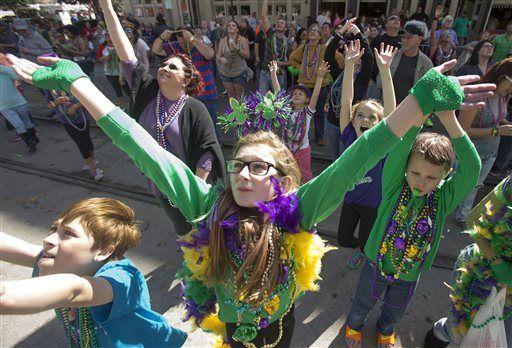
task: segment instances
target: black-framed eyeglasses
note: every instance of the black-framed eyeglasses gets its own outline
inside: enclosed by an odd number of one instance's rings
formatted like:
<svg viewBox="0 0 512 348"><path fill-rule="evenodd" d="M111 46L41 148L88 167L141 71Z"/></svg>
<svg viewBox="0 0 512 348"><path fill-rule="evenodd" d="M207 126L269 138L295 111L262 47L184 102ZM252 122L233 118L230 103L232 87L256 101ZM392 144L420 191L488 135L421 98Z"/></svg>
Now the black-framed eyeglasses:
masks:
<svg viewBox="0 0 512 348"><path fill-rule="evenodd" d="M281 172L273 164L263 161L245 161L234 159L226 161L227 167L227 172L233 174L240 173L246 165L249 167L249 172L254 175L261 176L265 176L271 168L275 168L277 172Z"/></svg>

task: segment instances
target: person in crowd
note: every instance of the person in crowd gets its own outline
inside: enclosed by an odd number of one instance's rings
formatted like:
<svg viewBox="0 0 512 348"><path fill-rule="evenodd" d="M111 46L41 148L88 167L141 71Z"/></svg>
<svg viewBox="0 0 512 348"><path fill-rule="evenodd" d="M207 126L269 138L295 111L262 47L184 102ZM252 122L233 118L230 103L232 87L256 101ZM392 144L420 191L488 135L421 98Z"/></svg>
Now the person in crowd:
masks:
<svg viewBox="0 0 512 348"><path fill-rule="evenodd" d="M349 347L362 347L362 330L365 325L368 315L378 300L383 302L381 314L377 322L377 347L382 348L395 347L395 325L399 323L405 313L416 288L421 272L429 270L437 252L446 218L463 198L476 184L481 163L472 143L459 124L454 111L444 112L436 112L451 139L435 133L419 133L424 119L434 110L430 108L422 108L422 118L402 139L401 143L388 154L382 173L382 200L376 219L365 247L365 254L368 258L361 273L348 316L344 334ZM435 68L441 73L451 70L455 64L455 59ZM447 179L456 156L458 162L456 172ZM432 70L426 74L431 75Z"/></svg>
<svg viewBox="0 0 512 348"><path fill-rule="evenodd" d="M4 53L0 53L0 112L27 146L29 152L32 153L36 151L39 140L37 136L35 126L30 118L28 104L25 98L14 84L19 78L12 69Z"/></svg>
<svg viewBox="0 0 512 348"><path fill-rule="evenodd" d="M307 43L308 37L308 31L305 29L304 28L300 28L294 38L294 40L291 47L293 53L300 45L304 45Z"/></svg>
<svg viewBox="0 0 512 348"><path fill-rule="evenodd" d="M496 63L507 57L506 56L512 51L512 19L507 24L505 33L495 36L492 40L495 50L492 59L492 63Z"/></svg>
<svg viewBox="0 0 512 348"><path fill-rule="evenodd" d="M325 54L327 45L321 44L321 30L318 24L313 24L308 29L308 42L300 45L290 56L290 60L291 66L299 71L297 83L302 84L309 88L313 88L316 81L316 74L320 63L325 60ZM324 133L325 121L324 106L326 102L328 92L327 83L329 82L324 79L322 88L321 88L317 103L318 107L313 117L314 125L314 141L320 146L325 146ZM343 65L342 55L336 51L335 54L337 62L342 61L338 65ZM332 64L329 68L333 69Z"/></svg>
<svg viewBox="0 0 512 348"><path fill-rule="evenodd" d="M200 27L199 27L202 36L207 38L209 42L208 44L212 46L213 48L212 35L212 31L209 26L208 23L208 21L204 20L203 19L200 23ZM204 40L205 42L206 44L206 40Z"/></svg>
<svg viewBox="0 0 512 348"><path fill-rule="evenodd" d="M358 26L354 24L356 18L352 18L344 24L342 28L338 31L331 41L326 50L325 59L331 67L330 73L334 81L330 89L327 114L327 135L331 157L334 162L341 154L343 150L343 144L340 137L339 120L341 101L341 97L343 78L343 67L344 63L340 65L336 57L336 52L344 48L344 45L340 45L340 42L352 41L359 40L361 48L362 55L355 68L354 79L354 89L353 102L357 103L365 98L366 92L371 74L373 63L373 55L367 40L363 38Z"/></svg>
<svg viewBox="0 0 512 348"><path fill-rule="evenodd" d="M332 38L333 31L330 22L324 22L322 25L321 29L322 33L321 32L322 38L321 43L327 45L329 44L329 42Z"/></svg>
<svg viewBox="0 0 512 348"><path fill-rule="evenodd" d="M456 83L439 73L452 67L446 64L421 79L403 103L382 122L363 134L342 156L313 180L300 186L297 165L288 149L270 132L260 131L241 138L228 165L231 185L222 190L197 177L182 161L166 150L129 116L108 100L94 85L74 62L55 58L40 59L49 67L45 68L10 55L15 70L28 82L40 87L70 91L86 108L115 144L128 154L147 176L154 181L170 200L175 201L189 221L195 221L197 228L180 241L184 256L184 269L180 274L184 282L184 296L190 316L200 325L222 329L225 322L228 343L237 346L253 344L260 346L265 342L289 348L294 326L294 302L303 291L317 290L322 256L330 249L314 232L315 226L338 208L346 191L362 178L364 174L397 145L413 125L423 122L422 115L437 112L442 119L444 110L479 107L478 100L491 94L492 85L464 85L476 80L471 77L460 77ZM111 16L115 16L111 3L102 3L102 7L111 6L111 14L105 14L108 28L115 44L117 39L114 34L122 34L121 24L115 30L109 24ZM432 84L445 92L441 95L431 88ZM125 36L123 41L127 50L132 49ZM406 161L406 156L401 152L400 159ZM136 59L132 50L129 58Z"/></svg>
<svg viewBox="0 0 512 348"><path fill-rule="evenodd" d="M90 76L93 77L94 67L94 60L89 58L89 49L88 42L85 38L80 35L80 31L77 26L73 25L68 25L63 28L65 34L69 41L69 43L60 47L60 50L67 56L72 57L72 60L79 64L84 71Z"/></svg>
<svg viewBox="0 0 512 348"><path fill-rule="evenodd" d="M18 47L20 56L33 62L37 62L36 58L41 55L54 53L51 46L38 32L31 31L27 23L24 19L17 18L13 20L13 26L15 30L17 30L20 35L18 41Z"/></svg>
<svg viewBox="0 0 512 348"><path fill-rule="evenodd" d="M459 15L455 17L453 28L455 31L457 35L459 42L460 45L465 45L467 40L468 34L468 29L471 21L468 17L468 12L469 11L465 10L463 12L459 13Z"/></svg>
<svg viewBox="0 0 512 348"><path fill-rule="evenodd" d="M316 19L317 24L321 27L323 24L324 23L328 21L327 16L327 11L325 10L321 10L319 14Z"/></svg>
<svg viewBox="0 0 512 348"><path fill-rule="evenodd" d="M439 40L442 34L443 34L447 31L450 35L450 43L456 47L459 43L457 34L453 28L454 18L450 15L448 15L443 18L441 25L441 29L435 30L435 37ZM439 10L439 15L435 15L434 20L434 21L438 21L442 12L442 7L440 12ZM436 8L436 13L438 13L437 9Z"/></svg>
<svg viewBox="0 0 512 348"><path fill-rule="evenodd" d="M258 21L257 12L253 12L249 18L248 19L249 24L255 31L257 24L258 26Z"/></svg>
<svg viewBox="0 0 512 348"><path fill-rule="evenodd" d="M427 23L429 22L429 17L424 11L423 7L421 5L417 7L416 11L410 18L410 20L416 20L421 21Z"/></svg>
<svg viewBox="0 0 512 348"><path fill-rule="evenodd" d="M459 76L466 75L478 75L482 78L492 66L491 59L493 55L494 51L494 47L491 41L487 40L481 40L476 44L468 61L455 73Z"/></svg>
<svg viewBox="0 0 512 348"><path fill-rule="evenodd" d="M437 20L441 14L442 8L441 6L437 6L435 10L435 14L434 18L430 32L430 42L429 46L430 54L430 58L434 66L440 65L448 61L456 58L457 50L456 46L452 43L451 38L451 32L447 29L443 31L439 38L436 38ZM453 70L447 73L449 74L453 74Z"/></svg>
<svg viewBox="0 0 512 348"><path fill-rule="evenodd" d="M140 36L139 30L140 24L137 20L125 18L123 22L123 27L125 33L129 39L132 45L137 59L141 66L143 67L145 76L144 79L150 79L149 71L150 67L149 56L148 56L150 49L148 45ZM126 75L124 78L127 79Z"/></svg>
<svg viewBox="0 0 512 348"><path fill-rule="evenodd" d="M370 45L370 47L374 47L375 46L375 42L377 38L379 35L379 27L377 23L375 22L371 22L369 28L368 32L367 39Z"/></svg>
<svg viewBox="0 0 512 348"><path fill-rule="evenodd" d="M218 47L222 38L224 38L227 34L227 30L226 21L225 17L223 13L219 13L216 17L217 26L216 27L212 32L212 41L214 45L214 49L216 53L218 51Z"/></svg>
<svg viewBox="0 0 512 348"><path fill-rule="evenodd" d="M354 94L354 78L355 68L364 53L359 40L349 42L349 46L345 48L345 61L339 121L340 138L344 151L350 147L364 132L375 126L396 108L392 78L391 78L390 66L397 49L390 46L381 45L380 52L375 49L374 53L383 80L383 105L374 99L366 99L353 104ZM352 270L356 269L364 259L363 251L376 218L381 199L381 192L382 170L385 159L379 162L365 174L364 179L356 184L355 188L346 194L340 215L338 231L338 241L340 246L355 249L347 260L347 267ZM355 230L359 223L358 238L354 236Z"/></svg>
<svg viewBox="0 0 512 348"><path fill-rule="evenodd" d="M130 345L170 347L181 347L187 338L187 334L170 326L164 317L151 309L149 290L143 274L129 259L124 257L124 253L138 245L141 235L133 210L122 202L108 198L90 198L76 202L63 211L51 226L49 235L45 237L41 247L0 231L0 253L2 261L33 268L33 278L9 281L3 281L0 296L0 309L2 315L37 313L53 309L70 347L125 347Z"/></svg>
<svg viewBox="0 0 512 348"><path fill-rule="evenodd" d="M63 29L60 29L54 36L54 41L52 45L54 51L57 55L58 56L65 59L73 60L73 55L71 54L72 48L72 43L71 41L67 39L66 35L64 35L64 33Z"/></svg>
<svg viewBox="0 0 512 348"><path fill-rule="evenodd" d="M339 25L343 25L342 20L338 12L335 12L335 14L333 18L333 23L332 21L333 28L337 28Z"/></svg>
<svg viewBox="0 0 512 348"><path fill-rule="evenodd" d="M90 21L85 21L82 29L81 34L82 38L86 40L91 41L94 39L94 27L93 29Z"/></svg>
<svg viewBox="0 0 512 348"><path fill-rule="evenodd" d="M158 69L156 79L144 80L144 67L141 67L130 41L115 13L111 1L101 2L106 23L117 53L121 61L121 67L129 85L132 90L130 101L130 115L136 119L139 123L158 143L165 153L172 153L193 170L195 174L203 180L214 184L223 181L225 176L223 155L215 133L215 128L205 105L191 96L201 93L203 83L200 74L189 57L185 55L174 55L164 61L163 65ZM148 184L150 189L172 222L176 234L184 234L190 231L190 226L182 212L176 207L177 202L173 201L161 192L153 181L149 179ZM193 38L189 31L190 37L183 32L184 37ZM168 35L165 30L161 35Z"/></svg>
<svg viewBox="0 0 512 348"><path fill-rule="evenodd" d="M426 36L428 31L425 23L413 20L405 23L402 32L402 48L398 50L391 65L391 71L397 104L400 104L408 94L410 89L433 65L429 57L420 51L419 47L422 41ZM382 84L380 77L378 75L376 84L379 92Z"/></svg>
<svg viewBox="0 0 512 348"><path fill-rule="evenodd" d="M384 25L385 31L379 35L374 39L372 44L371 49L380 49L382 42L386 46L388 45L399 48L401 47L401 37L399 33L401 26L401 18L397 15L390 15L386 20ZM377 82L378 68L374 60L372 71L372 78L373 82ZM379 99L379 93L375 91L371 93L370 97L374 98ZM370 88L374 88L373 83Z"/></svg>
<svg viewBox="0 0 512 348"><path fill-rule="evenodd" d="M482 81L496 84L496 88L495 95L491 98L487 99L485 109L470 111L461 111L459 117L461 125L471 138L482 162L482 166L477 184L466 196L459 206L455 214L455 220L464 226L475 199L477 192L481 188L495 161L501 137L508 137L512 136L512 124L506 120L507 110L507 103L512 93L512 58L507 58L492 66L483 77Z"/></svg>
<svg viewBox="0 0 512 348"><path fill-rule="evenodd" d="M17 55L19 54L18 49L18 41L19 41L18 37L10 28L8 23L2 22L0 25L0 49L6 54L12 54Z"/></svg>
<svg viewBox="0 0 512 348"><path fill-rule="evenodd" d="M259 77L259 91L264 94L271 89L271 78L269 70L269 65L271 61L276 61L278 65L278 69L277 73L279 85L284 89L286 86L286 75L285 71L289 65L289 56L291 52L291 47L285 33L287 29L286 23L284 19L278 19L274 28L271 24L268 15L269 0L264 0L262 6L262 17L264 36L262 43L264 47L263 59L261 61L261 69Z"/></svg>
<svg viewBox="0 0 512 348"><path fill-rule="evenodd" d="M256 56L254 51L254 47L255 39L256 39L254 31L250 25L247 19L243 18L240 24L240 35L246 38L248 42L249 45L250 57L247 61L247 65L251 70L254 74L255 68L255 58Z"/></svg>
<svg viewBox="0 0 512 348"><path fill-rule="evenodd" d="M120 106L123 102L123 92L122 87L120 83L120 78L119 65L120 61L114 46L111 39L110 35L107 33L105 37L106 39L106 44L102 49L99 61L103 63L104 67L104 74L114 90L116 97L116 104Z"/></svg>
<svg viewBox="0 0 512 348"><path fill-rule="evenodd" d="M322 62L319 68L315 85L312 93L306 86L297 84L290 87L288 93L291 97L291 102L293 110L292 117L287 123L285 132L290 135L284 142L296 160L301 176L301 183L305 183L311 180L313 177L311 170L311 150L308 136L311 119L314 114L323 79L325 78L329 71L328 63ZM269 67L272 83L272 88L275 93L281 90L278 80L277 70L279 69L277 61L272 61Z"/></svg>
<svg viewBox="0 0 512 348"><path fill-rule="evenodd" d="M161 35L163 31L168 29L166 22L166 20L162 14L160 12L156 17L156 22L152 29L152 33L154 38L156 38L160 36Z"/></svg>
<svg viewBox="0 0 512 348"><path fill-rule="evenodd" d="M171 56L178 54L191 56L194 67L199 71L203 86L202 91L193 96L203 102L209 113L216 130L217 137L221 136L217 124L217 101L218 97L217 88L215 81L213 61L215 54L211 44L206 43L202 36L198 38L192 35L189 30L184 27L179 27L177 35L172 35L171 30L164 30L159 37L155 39L152 49L153 53L167 60Z"/></svg>
<svg viewBox="0 0 512 348"><path fill-rule="evenodd" d="M222 81L227 92L229 98L233 98L239 100L244 92L247 82L248 73L247 68L248 68L246 60L250 58L249 44L247 39L243 37L239 34L239 26L236 21L230 20L227 24L227 35L220 40L216 55L217 66Z"/></svg>
<svg viewBox="0 0 512 348"><path fill-rule="evenodd" d="M449 288L450 292L449 309L448 316L437 321L425 336L424 348L443 348L451 344L460 345L470 330L484 330L494 320L502 321L505 329L505 337L507 342L512 342L512 294L510 287L512 280L512 235L512 230L507 228L512 220L512 176L508 175L472 210L468 219L466 233L473 237L474 243L464 248L460 253L455 263ZM480 310L493 291L496 287L496 293L506 291L502 317L493 316L476 318ZM505 342L501 341L493 343L499 346L506 346ZM469 344L477 344L475 341Z"/></svg>
<svg viewBox="0 0 512 348"><path fill-rule="evenodd" d="M82 168L83 171L88 171L93 179L97 182L104 177L103 170L97 166L99 162L94 156L94 146L90 134L90 123L87 112L75 98L64 91L52 91L54 99L50 104L49 107L57 109L58 118L67 133L77 146L86 164Z"/></svg>

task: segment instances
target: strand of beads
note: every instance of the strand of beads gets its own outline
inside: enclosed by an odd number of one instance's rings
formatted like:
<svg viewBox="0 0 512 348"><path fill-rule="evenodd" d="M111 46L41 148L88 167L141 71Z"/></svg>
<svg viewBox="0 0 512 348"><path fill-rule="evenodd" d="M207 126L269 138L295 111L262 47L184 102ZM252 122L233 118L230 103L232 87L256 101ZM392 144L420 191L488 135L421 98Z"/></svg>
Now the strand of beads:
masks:
<svg viewBox="0 0 512 348"><path fill-rule="evenodd" d="M80 346L79 338L76 334L74 327L71 323L69 319L69 314L70 308L60 308L55 310L56 316L61 325L64 329L69 345L73 348L79 348Z"/></svg>
<svg viewBox="0 0 512 348"><path fill-rule="evenodd" d="M188 98L188 94L182 93L177 101L173 103L171 107L167 112L165 111L164 98L159 90L157 95L156 110L155 109L156 122L157 140L160 146L168 150L167 142L165 138L165 130L176 120L180 113L185 103Z"/></svg>
<svg viewBox="0 0 512 348"><path fill-rule="evenodd" d="M97 338L95 334L94 325L91 314L88 308L84 307L78 309L78 324L80 339L81 347L89 347L94 348L99 347L99 342L98 344Z"/></svg>
<svg viewBox="0 0 512 348"><path fill-rule="evenodd" d="M437 204L439 193L437 189L426 197L422 202L422 204L417 213L411 209L412 203L412 192L406 183L404 186L391 213L391 217L386 230L382 238L381 245L377 254L377 262L380 273L390 281L394 281L399 279L400 275L409 273L419 262L420 269L427 257L433 241L433 235L435 231L435 218L437 211ZM384 258L386 254L391 255L391 262L394 269L394 274L386 274L384 271Z"/></svg>
<svg viewBox="0 0 512 348"><path fill-rule="evenodd" d="M314 55L311 61L309 57L310 53L310 44L306 44L305 51L305 55L303 63L303 70L307 81L313 80L313 79L316 73L317 66L320 47L320 45L317 45L315 49ZM310 70L314 73L310 76L309 73L309 67L314 67Z"/></svg>

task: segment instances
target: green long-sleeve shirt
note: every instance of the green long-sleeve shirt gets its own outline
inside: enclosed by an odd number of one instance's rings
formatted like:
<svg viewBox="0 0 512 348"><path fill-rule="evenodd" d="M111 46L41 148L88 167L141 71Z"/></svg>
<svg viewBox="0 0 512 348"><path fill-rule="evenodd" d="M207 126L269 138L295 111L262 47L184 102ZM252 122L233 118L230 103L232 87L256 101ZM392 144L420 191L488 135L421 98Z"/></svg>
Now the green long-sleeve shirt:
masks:
<svg viewBox="0 0 512 348"><path fill-rule="evenodd" d="M481 162L477 152L468 136L464 134L461 138L451 139L458 160L458 164L455 173L449 179L441 181L439 185L440 193L435 221L434 239L429 253L421 270L419 263L414 266L409 273L399 276L402 281L414 281L418 278L421 271L429 270L437 252L446 218L450 214L477 183L481 167ZM365 247L365 253L372 261L376 262L377 254L381 245L383 235L391 216L392 210L406 181L406 174L409 155L412 144L421 128L412 127L397 146L389 153L382 174L382 199L375 222ZM388 251L385 255L383 262L384 271L388 274L395 271ZM427 198L425 196L411 198L420 201ZM415 202L416 206L420 206L419 202Z"/></svg>
<svg viewBox="0 0 512 348"><path fill-rule="evenodd" d="M219 193L217 189L194 175L190 169L176 157L162 148L141 126L119 109L116 109L99 119L98 124L113 141L115 145L128 154L143 173L156 184L160 191L169 197L179 208L188 221L195 222L202 220L209 214ZM364 174L388 153L400 140L391 131L384 121L366 132L333 163L314 179L303 185L296 192L299 199L299 210L301 217L301 228L310 231L315 224L325 219L341 204L345 193L351 190ZM237 322L235 306L226 303L234 293L223 284L215 284L214 288L219 307L219 318L225 322ZM287 309L290 299L290 288L279 295L281 299L278 309L272 318L279 318ZM253 322L254 315L247 311L243 315L243 322Z"/></svg>

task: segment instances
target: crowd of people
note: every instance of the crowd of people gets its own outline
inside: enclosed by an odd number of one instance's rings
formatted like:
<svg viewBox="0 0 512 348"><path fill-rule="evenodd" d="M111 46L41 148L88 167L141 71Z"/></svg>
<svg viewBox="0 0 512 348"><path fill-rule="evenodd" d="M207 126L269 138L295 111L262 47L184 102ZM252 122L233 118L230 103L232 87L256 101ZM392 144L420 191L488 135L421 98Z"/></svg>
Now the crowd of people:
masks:
<svg viewBox="0 0 512 348"><path fill-rule="evenodd" d="M346 263L349 270L362 269L342 333L349 347L362 347L362 332L369 313L378 301L383 304L376 331L378 347L395 347L396 326L404 316L422 274L430 269L438 250L447 216L451 214L476 241L461 252L450 289L451 310L425 334L425 347L445 347L451 343L462 344L499 321L507 341L512 343L512 108L512 20L502 34L467 43L469 21L465 12L454 19L437 6L432 22L420 7L409 19L395 10L388 17L371 20L348 13L344 18L324 11L305 29L280 17L271 23L268 0L263 0L260 19L255 13L239 22L217 13L214 28L205 20L197 27L169 28L161 15L151 30L130 16L115 13L111 0L102 0L100 20L61 25L17 18L0 26L0 112L32 154L40 141L24 95L22 80L38 88L54 116L76 144L85 162L84 167L96 181L103 177L88 129L93 119L118 148L126 153L148 179L148 186L172 224L183 254L183 267L177 274L182 283L185 318L233 347L290 347L294 329L294 302L307 291L318 291L322 257L333 248L316 233L316 226L342 205L337 237L340 247L354 249ZM145 277L123 254L138 244L141 237L133 211L119 200L92 198L74 203L56 219L41 248L0 231L2 260L34 268L34 278L1 283L0 308L3 314L28 314L54 308L70 346L182 346L188 334L170 326L150 305ZM311 170L311 140L320 147L328 144L333 163L315 176ZM500 315L477 321L489 297L505 296ZM98 63L117 97L112 103L92 81ZM490 173L503 181L473 209L477 193ZM237 138L232 157L225 163L220 140L226 130L232 130ZM436 117L447 136L433 132L432 115ZM226 94L229 108L218 114L218 100Z"/></svg>

